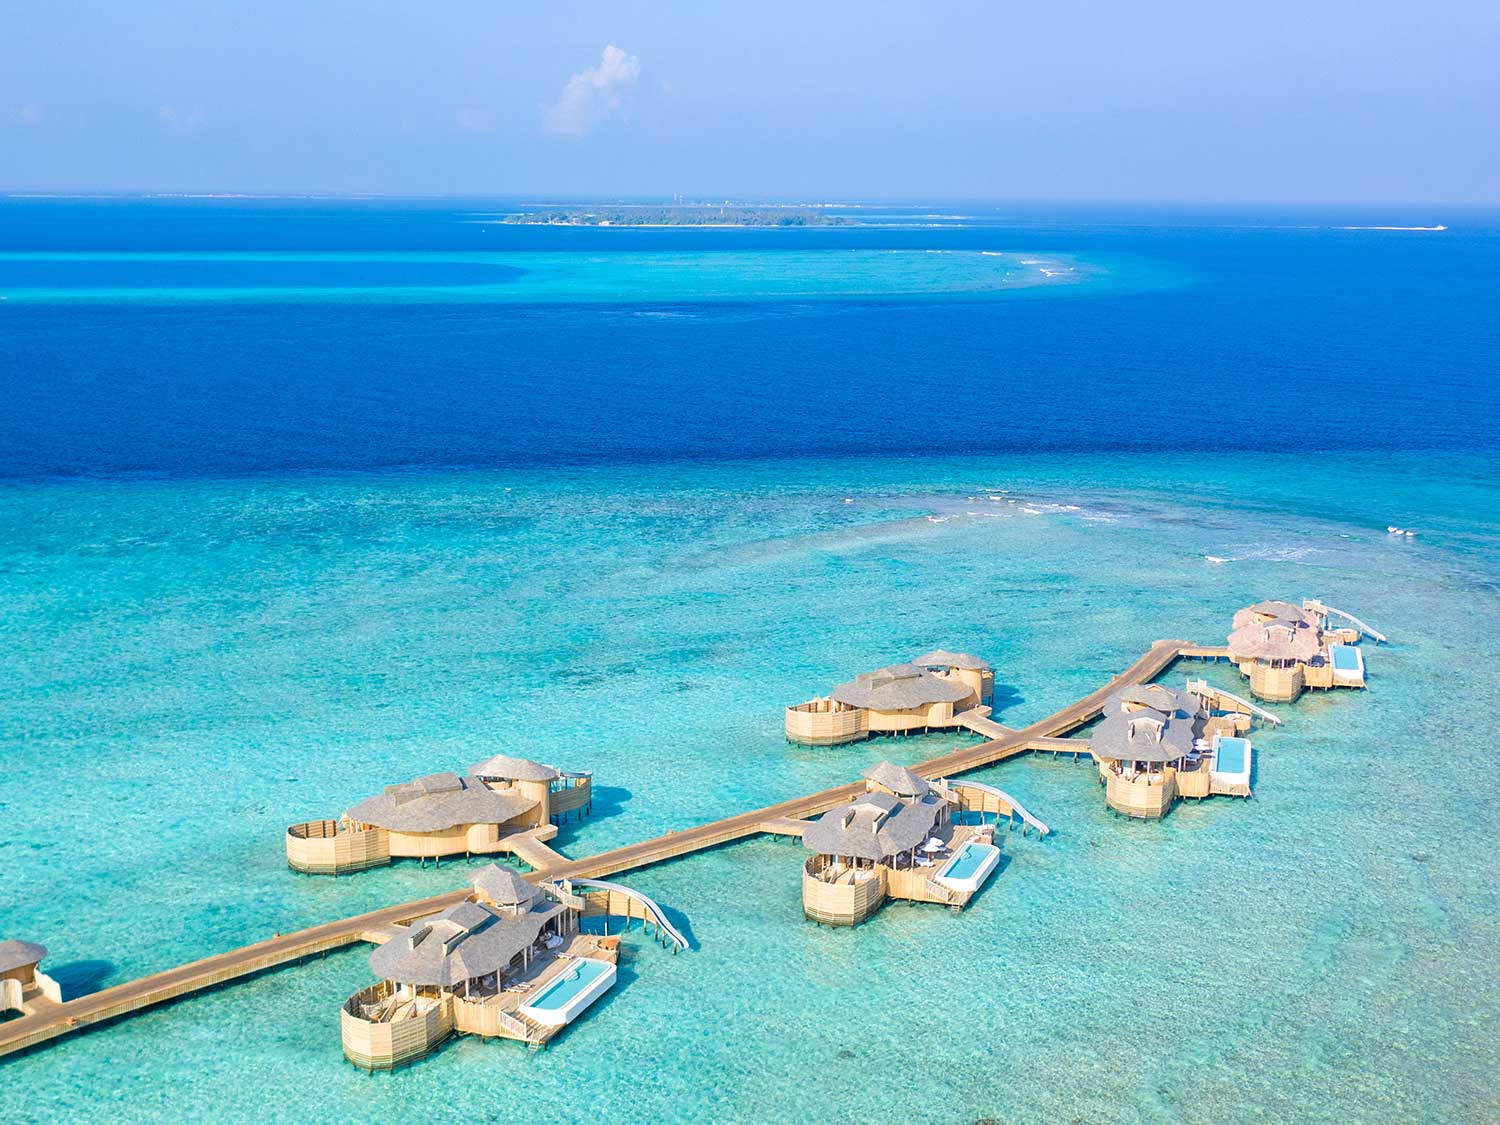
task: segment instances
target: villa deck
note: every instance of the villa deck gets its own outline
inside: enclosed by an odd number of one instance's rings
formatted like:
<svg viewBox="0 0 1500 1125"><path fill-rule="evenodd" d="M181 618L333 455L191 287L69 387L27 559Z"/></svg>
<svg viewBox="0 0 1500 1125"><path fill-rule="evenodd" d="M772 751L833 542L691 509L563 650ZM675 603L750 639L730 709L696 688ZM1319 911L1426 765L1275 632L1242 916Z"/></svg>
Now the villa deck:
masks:
<svg viewBox="0 0 1500 1125"><path fill-rule="evenodd" d="M576 934L552 957L538 961L510 988L487 997L472 1000L456 999L454 1006L455 1030L460 1034L472 1034L487 1038L503 1038L521 1041L534 1048L543 1046L567 1026L542 1024L518 1010L543 991L570 967L572 958L585 957L613 961L617 959L618 938L600 937L588 934Z"/></svg>

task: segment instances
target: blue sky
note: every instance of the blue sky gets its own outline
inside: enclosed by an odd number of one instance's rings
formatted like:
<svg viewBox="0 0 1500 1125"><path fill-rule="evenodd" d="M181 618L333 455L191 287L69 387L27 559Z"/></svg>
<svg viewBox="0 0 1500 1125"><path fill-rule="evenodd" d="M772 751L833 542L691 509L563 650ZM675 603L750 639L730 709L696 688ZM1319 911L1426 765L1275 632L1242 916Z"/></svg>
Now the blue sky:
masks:
<svg viewBox="0 0 1500 1125"><path fill-rule="evenodd" d="M1472 0L1419 4L1386 0L1267 0L1235 5L1175 0L904 3L514 3L449 0L434 4L300 0L122 3L0 0L0 188L13 189L731 196L1500 202L1500 5Z"/></svg>

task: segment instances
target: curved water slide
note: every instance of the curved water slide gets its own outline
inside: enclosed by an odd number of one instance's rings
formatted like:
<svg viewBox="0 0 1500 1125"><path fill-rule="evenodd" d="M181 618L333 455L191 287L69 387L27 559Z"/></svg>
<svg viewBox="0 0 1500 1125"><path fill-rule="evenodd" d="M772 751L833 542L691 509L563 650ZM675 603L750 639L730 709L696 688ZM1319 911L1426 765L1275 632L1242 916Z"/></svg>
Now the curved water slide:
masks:
<svg viewBox="0 0 1500 1125"><path fill-rule="evenodd" d="M1279 717L1241 696L1208 684L1206 680L1189 678L1186 683L1186 689L1190 694L1211 695L1222 700L1226 700L1243 709L1245 713L1250 714L1274 725L1280 725L1282 721Z"/></svg>
<svg viewBox="0 0 1500 1125"><path fill-rule="evenodd" d="M1005 804L1022 819L1023 823L1037 830L1040 836L1046 836L1050 831L1048 826L1030 813L1013 797L1003 790L987 784L969 780L944 779L943 784L953 789L968 788L980 791L995 797Z"/></svg>
<svg viewBox="0 0 1500 1125"><path fill-rule="evenodd" d="M669 920L660 906L652 899L640 892L617 883L587 878L572 878L558 881L558 885L569 894L575 886L606 891L621 895L634 901L643 907L662 933L679 949L689 949L689 941Z"/></svg>
<svg viewBox="0 0 1500 1125"><path fill-rule="evenodd" d="M1351 614L1328 605L1320 601L1316 604L1327 614L1343 619L1362 633L1379 643L1386 643L1388 639L1385 635L1367 625L1363 621Z"/></svg>

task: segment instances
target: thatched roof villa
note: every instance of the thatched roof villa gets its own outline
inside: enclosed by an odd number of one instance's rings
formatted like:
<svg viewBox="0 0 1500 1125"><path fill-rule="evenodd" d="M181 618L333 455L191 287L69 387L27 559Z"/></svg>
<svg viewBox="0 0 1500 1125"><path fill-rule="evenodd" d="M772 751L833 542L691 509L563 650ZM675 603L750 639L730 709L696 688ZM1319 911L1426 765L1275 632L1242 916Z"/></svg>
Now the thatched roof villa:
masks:
<svg viewBox="0 0 1500 1125"><path fill-rule="evenodd" d="M1280 702L1294 702L1307 687L1365 686L1364 660L1355 646L1367 626L1314 600L1298 606L1283 600L1257 602L1236 612L1227 641L1228 656L1249 680L1252 694L1262 699ZM1331 626L1330 614L1357 623L1353 626Z"/></svg>
<svg viewBox="0 0 1500 1125"><path fill-rule="evenodd" d="M297 871L318 874L343 874L385 864L402 857L439 860L450 855L506 852L505 838L520 832L555 833L551 825L571 812L581 816L591 805L592 779L588 773L568 773L525 759L500 756L474 766L467 774L435 773L393 786L350 807L342 817L291 825L286 834L287 863Z"/></svg>
<svg viewBox="0 0 1500 1125"><path fill-rule="evenodd" d="M1177 774L1192 754L1201 730L1203 710L1196 697L1154 684L1151 689L1129 688L1113 694L1105 704L1104 717L1090 735L1089 745L1099 765L1109 808L1128 816L1144 818L1161 818L1177 798Z"/></svg>
<svg viewBox="0 0 1500 1125"><path fill-rule="evenodd" d="M860 740L875 734L896 734L958 727L957 717L971 711L987 716L993 693L993 672L985 661L972 655L936 650L910 663L896 664L856 676L855 680L835 686L828 695L786 709L785 730L789 741L809 745L832 745Z"/></svg>
<svg viewBox="0 0 1500 1125"><path fill-rule="evenodd" d="M358 992L344 1004L341 1019L344 1053L352 1062L368 1069L386 1069L417 1060L454 1032L543 1044L614 983L618 940L579 933L583 901L551 885L538 886L493 863L472 875L473 896L432 916L392 928L388 937L370 956L370 968L381 981Z"/></svg>
<svg viewBox="0 0 1500 1125"><path fill-rule="evenodd" d="M1251 743L1240 735L1250 727L1251 715L1241 712L1215 712L1206 701L1214 689L1200 682L1200 690L1179 690L1157 683L1126 687L1108 697L1102 718L1089 737L1089 746L1098 764L1108 807L1124 815L1143 819L1163 817L1179 797L1202 798L1212 795L1249 796Z"/></svg>
<svg viewBox="0 0 1500 1125"><path fill-rule="evenodd" d="M976 838L978 831L951 823L959 801L952 792L931 783L909 769L884 761L862 771L867 791L846 804L831 809L803 831L803 845L813 854L804 865L803 892L804 914L823 924L853 926L867 919L887 897L965 905L973 890L957 890L937 882L945 860L954 858L960 848L991 848L998 861L998 849ZM976 851L975 861L989 857Z"/></svg>

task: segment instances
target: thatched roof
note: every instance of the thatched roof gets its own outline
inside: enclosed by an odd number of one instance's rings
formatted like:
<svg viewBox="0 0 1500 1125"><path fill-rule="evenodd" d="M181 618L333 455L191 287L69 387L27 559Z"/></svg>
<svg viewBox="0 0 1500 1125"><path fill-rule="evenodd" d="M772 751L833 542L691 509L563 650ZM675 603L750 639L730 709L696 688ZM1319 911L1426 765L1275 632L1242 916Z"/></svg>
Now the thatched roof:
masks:
<svg viewBox="0 0 1500 1125"><path fill-rule="evenodd" d="M981 658L968 653L954 653L947 650L939 649L914 660L910 663L923 668L957 668L966 670L991 671L991 665Z"/></svg>
<svg viewBox="0 0 1500 1125"><path fill-rule="evenodd" d="M1195 720L1205 716L1205 710L1202 700L1195 694L1174 689L1162 684L1153 683L1128 686L1113 694L1106 702L1104 710L1106 714L1123 710L1126 703L1147 707L1169 715L1176 719Z"/></svg>
<svg viewBox="0 0 1500 1125"><path fill-rule="evenodd" d="M1192 723L1148 707L1130 712L1118 711L1108 714L1092 732L1089 743L1097 758L1113 761L1169 762L1185 757L1193 748L1194 732Z"/></svg>
<svg viewBox="0 0 1500 1125"><path fill-rule="evenodd" d="M1321 651L1321 640L1317 628L1304 622L1278 619L1266 624L1252 622L1235 629L1228 637L1228 650L1232 659L1282 660L1300 662L1309 662Z"/></svg>
<svg viewBox="0 0 1500 1125"><path fill-rule="evenodd" d="M1311 625L1315 627L1317 623L1316 617L1295 604L1281 600L1265 600L1237 611L1232 620L1232 629L1237 630L1249 624L1264 624L1273 621L1284 621Z"/></svg>
<svg viewBox="0 0 1500 1125"><path fill-rule="evenodd" d="M855 681L837 686L830 694L833 699L853 707L882 711L905 710L944 701L956 702L970 695L972 689L940 678L912 664L899 664L858 676Z"/></svg>
<svg viewBox="0 0 1500 1125"><path fill-rule="evenodd" d="M486 780L548 781L557 779L560 775L558 770L550 766L543 765L531 760L500 755L491 758L471 768L470 772L473 776Z"/></svg>
<svg viewBox="0 0 1500 1125"><path fill-rule="evenodd" d="M451 987L493 973L509 964L515 956L537 939L543 925L566 909L548 900L513 918L487 905L465 901L409 926L396 926L394 935L369 956L372 971L384 980L420 985Z"/></svg>
<svg viewBox="0 0 1500 1125"><path fill-rule="evenodd" d="M873 861L885 861L922 843L934 828L946 803L935 793L929 792L920 799L908 804L881 791L862 795L850 803L832 809L805 830L802 841L808 849L819 854L852 856Z"/></svg>
<svg viewBox="0 0 1500 1125"><path fill-rule="evenodd" d="M0 941L0 972L5 972L37 964L47 955L47 948L39 944L15 939Z"/></svg>
<svg viewBox="0 0 1500 1125"><path fill-rule="evenodd" d="M500 824L515 818L535 807L536 802L508 793L495 793L475 777L440 772L400 785L387 786L382 794L364 800L347 811L350 819L395 831L412 832L432 832L470 824Z"/></svg>
<svg viewBox="0 0 1500 1125"><path fill-rule="evenodd" d="M920 797L931 789L930 783L909 769L894 764L888 761L882 761L861 771L861 777L877 784L898 796L907 797Z"/></svg>
<svg viewBox="0 0 1500 1125"><path fill-rule="evenodd" d="M470 881L480 895L490 903L499 906L516 906L530 904L543 895L541 890L510 869L491 863L472 875Z"/></svg>

